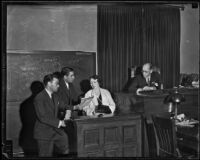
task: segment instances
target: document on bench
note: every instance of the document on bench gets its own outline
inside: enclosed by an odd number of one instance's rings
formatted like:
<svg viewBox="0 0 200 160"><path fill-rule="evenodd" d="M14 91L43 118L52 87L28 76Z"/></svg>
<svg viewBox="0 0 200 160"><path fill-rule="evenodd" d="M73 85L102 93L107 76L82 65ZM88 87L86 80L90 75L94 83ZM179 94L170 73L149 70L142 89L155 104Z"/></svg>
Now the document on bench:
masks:
<svg viewBox="0 0 200 160"><path fill-rule="evenodd" d="M89 97L87 98L81 98L81 103L78 105L82 108L89 105L93 98L94 97Z"/></svg>
<svg viewBox="0 0 200 160"><path fill-rule="evenodd" d="M112 117L115 115L113 113L109 114L101 113L95 113L94 115L80 116L76 119L86 119L97 118L101 118ZM102 116L99 116L100 115Z"/></svg>

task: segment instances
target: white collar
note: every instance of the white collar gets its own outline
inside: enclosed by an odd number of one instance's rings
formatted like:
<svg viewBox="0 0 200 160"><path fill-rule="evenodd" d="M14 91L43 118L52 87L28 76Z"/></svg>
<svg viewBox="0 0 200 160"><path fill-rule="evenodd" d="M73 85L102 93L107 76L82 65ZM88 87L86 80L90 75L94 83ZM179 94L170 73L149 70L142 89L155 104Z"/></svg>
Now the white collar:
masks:
<svg viewBox="0 0 200 160"><path fill-rule="evenodd" d="M64 81L68 89L69 89L69 83L65 81Z"/></svg>
<svg viewBox="0 0 200 160"><path fill-rule="evenodd" d="M51 99L52 97L52 93L48 90L45 88L45 89L48 94Z"/></svg>

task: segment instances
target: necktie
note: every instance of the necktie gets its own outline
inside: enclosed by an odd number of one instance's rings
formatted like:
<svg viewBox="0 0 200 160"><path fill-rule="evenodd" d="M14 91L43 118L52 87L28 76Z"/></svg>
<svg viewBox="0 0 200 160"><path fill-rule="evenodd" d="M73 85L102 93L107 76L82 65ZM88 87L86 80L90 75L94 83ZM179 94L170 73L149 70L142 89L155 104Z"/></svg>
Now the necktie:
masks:
<svg viewBox="0 0 200 160"><path fill-rule="evenodd" d="M69 95L69 104L71 107L71 93L69 88L68 87Z"/></svg>
<svg viewBox="0 0 200 160"><path fill-rule="evenodd" d="M68 105L71 105L71 97L70 92L69 83L65 83L66 85L67 90L68 94Z"/></svg>
<svg viewBox="0 0 200 160"><path fill-rule="evenodd" d="M52 94L51 99L52 101L55 106L54 100L54 96Z"/></svg>
<svg viewBox="0 0 200 160"><path fill-rule="evenodd" d="M148 76L147 81L148 86L150 86L150 78Z"/></svg>
<svg viewBox="0 0 200 160"><path fill-rule="evenodd" d="M52 103L53 101L55 115L58 114L56 112L56 108L54 98L53 93L51 97Z"/></svg>

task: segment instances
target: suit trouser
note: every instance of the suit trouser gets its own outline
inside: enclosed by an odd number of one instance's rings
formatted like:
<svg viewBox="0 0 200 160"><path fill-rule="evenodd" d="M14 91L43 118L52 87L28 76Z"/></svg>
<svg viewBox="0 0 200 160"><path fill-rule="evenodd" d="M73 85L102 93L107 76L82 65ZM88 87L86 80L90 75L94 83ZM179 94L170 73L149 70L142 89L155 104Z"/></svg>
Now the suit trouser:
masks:
<svg viewBox="0 0 200 160"><path fill-rule="evenodd" d="M67 154L69 152L68 141L68 137L66 133L64 131L62 135L60 134L55 134L53 138L50 140L43 140L39 139L37 140L38 142L39 157L49 157L53 156L54 146L55 145L59 150L62 154Z"/></svg>

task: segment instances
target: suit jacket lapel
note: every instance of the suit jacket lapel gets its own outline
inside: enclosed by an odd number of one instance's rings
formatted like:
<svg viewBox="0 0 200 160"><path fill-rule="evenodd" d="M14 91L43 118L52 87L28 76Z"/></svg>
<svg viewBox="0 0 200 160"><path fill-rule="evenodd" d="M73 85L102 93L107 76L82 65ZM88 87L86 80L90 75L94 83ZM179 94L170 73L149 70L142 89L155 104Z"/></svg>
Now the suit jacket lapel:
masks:
<svg viewBox="0 0 200 160"><path fill-rule="evenodd" d="M145 85L147 85L146 78L145 80L144 76L142 76L142 83Z"/></svg>
<svg viewBox="0 0 200 160"><path fill-rule="evenodd" d="M69 97L70 95L69 94L69 90L66 85L64 81L64 79L62 79L61 84L65 91L66 92L63 92L67 94L65 95Z"/></svg>
<svg viewBox="0 0 200 160"><path fill-rule="evenodd" d="M46 94L45 94L47 101L48 99L49 105L50 106L51 106L54 112L56 111L55 108L56 105L54 104L52 100L49 96L47 92L45 91Z"/></svg>
<svg viewBox="0 0 200 160"><path fill-rule="evenodd" d="M57 116L58 109L59 101L56 95L52 94L54 95L52 96L54 99L54 106L55 112L55 116Z"/></svg>

